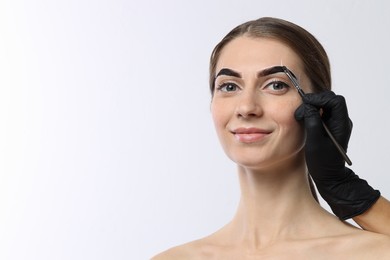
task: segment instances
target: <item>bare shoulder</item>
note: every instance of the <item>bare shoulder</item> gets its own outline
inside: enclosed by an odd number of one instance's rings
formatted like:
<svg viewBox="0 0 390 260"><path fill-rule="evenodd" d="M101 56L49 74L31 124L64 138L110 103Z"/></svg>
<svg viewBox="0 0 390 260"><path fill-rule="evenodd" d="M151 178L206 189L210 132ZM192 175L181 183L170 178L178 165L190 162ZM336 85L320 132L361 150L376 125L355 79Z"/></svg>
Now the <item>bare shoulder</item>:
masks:
<svg viewBox="0 0 390 260"><path fill-rule="evenodd" d="M200 240L196 240L182 245L176 246L160 253L153 257L151 260L165 260L186 259L199 259L203 254L203 244Z"/></svg>
<svg viewBox="0 0 390 260"><path fill-rule="evenodd" d="M162 252L151 258L151 260L165 260L184 259L189 259L189 257L191 254L191 247L186 245L181 245L169 249L163 252Z"/></svg>
<svg viewBox="0 0 390 260"><path fill-rule="evenodd" d="M386 256L385 260L386 259L390 259L390 236L385 235L366 231L364 231L364 236L362 239L362 244L366 246L367 249L374 249L382 256Z"/></svg>
<svg viewBox="0 0 390 260"><path fill-rule="evenodd" d="M344 241L344 243L340 243L340 245L348 245L344 247L346 250L345 254L349 255L355 259L374 259L378 260L385 259L390 259L390 236L375 233L366 231L360 231L349 236Z"/></svg>

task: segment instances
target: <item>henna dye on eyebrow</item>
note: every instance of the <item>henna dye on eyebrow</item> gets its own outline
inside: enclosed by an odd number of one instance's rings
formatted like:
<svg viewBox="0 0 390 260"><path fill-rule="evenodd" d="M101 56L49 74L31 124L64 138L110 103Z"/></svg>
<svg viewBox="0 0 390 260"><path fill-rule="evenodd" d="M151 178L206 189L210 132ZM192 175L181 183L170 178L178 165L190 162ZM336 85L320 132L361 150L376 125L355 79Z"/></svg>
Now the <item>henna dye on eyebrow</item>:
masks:
<svg viewBox="0 0 390 260"><path fill-rule="evenodd" d="M282 66L275 66L268 68L264 69L257 74L258 77L262 77L270 75L277 73L285 72L284 71L284 70Z"/></svg>
<svg viewBox="0 0 390 260"><path fill-rule="evenodd" d="M262 70L257 73L257 77L262 77L278 73L284 73L292 80L294 85L297 89L299 93L301 96L305 93L300 89L299 85L295 83L296 82L296 76L287 67L283 66L274 66L272 67L266 68ZM235 77L240 78L242 77L240 73L231 69L227 68L222 68L217 74L214 79L214 86L217 77L222 75ZM294 81L294 80L290 78L292 76L295 80L295 82Z"/></svg>
<svg viewBox="0 0 390 260"><path fill-rule="evenodd" d="M231 69L227 68L222 68L218 73L215 78L217 78L219 76L223 75L236 77L241 78L241 74Z"/></svg>

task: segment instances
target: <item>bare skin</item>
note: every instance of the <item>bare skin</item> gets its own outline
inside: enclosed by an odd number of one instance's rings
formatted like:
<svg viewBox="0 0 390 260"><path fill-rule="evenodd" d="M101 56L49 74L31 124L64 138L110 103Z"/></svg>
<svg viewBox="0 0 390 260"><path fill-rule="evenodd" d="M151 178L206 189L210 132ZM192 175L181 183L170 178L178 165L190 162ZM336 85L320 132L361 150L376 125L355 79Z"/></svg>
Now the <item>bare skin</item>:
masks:
<svg viewBox="0 0 390 260"><path fill-rule="evenodd" d="M389 259L390 237L360 230L340 221L335 217L324 210L311 197L307 182L302 179L299 183L304 183L299 193L294 195L274 192L274 197L270 196L264 197L260 194L249 193L243 194L236 215L232 221L215 233L207 237L171 249L153 258L154 260L175 259ZM240 182L242 187L248 185L246 174L240 174ZM285 203L280 204L280 200L286 199ZM252 177L249 185L253 186ZM289 196L288 200L285 196Z"/></svg>
<svg viewBox="0 0 390 260"><path fill-rule="evenodd" d="M225 68L238 73L233 75L222 75L217 77L216 82L217 87L213 97L211 111L218 136L227 156L237 164L241 193L241 197L236 214L230 222L218 231L204 238L173 248L154 257L153 260L176 259L332 259L390 259L390 237L360 230L343 222L323 209L314 199L309 188L306 165L304 157L304 132L302 127L294 118L294 112L301 103L301 99L294 88L282 84L288 81L284 73L266 76L259 76L259 71L282 63L291 69L299 77L305 92L310 92L311 86L305 74L299 57L286 45L271 39L240 37L231 41L223 50L217 64L217 72Z"/></svg>
<svg viewBox="0 0 390 260"><path fill-rule="evenodd" d="M390 236L390 201L381 196L376 203L372 207L362 214L355 217L353 219L356 223L364 229L374 232L384 234Z"/></svg>

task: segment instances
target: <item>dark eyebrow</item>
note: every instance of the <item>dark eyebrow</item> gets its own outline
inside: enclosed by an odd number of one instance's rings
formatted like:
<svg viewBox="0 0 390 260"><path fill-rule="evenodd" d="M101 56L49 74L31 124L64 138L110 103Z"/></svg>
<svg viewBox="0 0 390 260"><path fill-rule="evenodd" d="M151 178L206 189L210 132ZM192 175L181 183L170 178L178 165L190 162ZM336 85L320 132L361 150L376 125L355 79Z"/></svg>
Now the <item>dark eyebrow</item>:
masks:
<svg viewBox="0 0 390 260"><path fill-rule="evenodd" d="M236 77L241 78L241 74L231 69L226 68L222 68L215 77L216 79L219 76L223 75Z"/></svg>
<svg viewBox="0 0 390 260"><path fill-rule="evenodd" d="M274 67L267 68L262 70L258 72L257 77L262 77L277 73L284 73L284 68L281 66L272 66Z"/></svg>
<svg viewBox="0 0 390 260"><path fill-rule="evenodd" d="M272 66L274 67L267 68L262 70L257 73L257 77L262 77L277 73L284 73L284 70L282 66ZM231 69L226 68L222 68L217 74L215 78L222 75L231 76L239 78L241 78L241 74Z"/></svg>

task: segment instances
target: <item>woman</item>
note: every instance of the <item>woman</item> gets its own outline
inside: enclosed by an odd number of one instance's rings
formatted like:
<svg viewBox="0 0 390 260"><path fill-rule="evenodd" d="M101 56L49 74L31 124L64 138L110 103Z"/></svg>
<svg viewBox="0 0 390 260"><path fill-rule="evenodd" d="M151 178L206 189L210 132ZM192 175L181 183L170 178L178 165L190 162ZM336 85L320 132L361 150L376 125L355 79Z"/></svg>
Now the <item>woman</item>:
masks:
<svg viewBox="0 0 390 260"><path fill-rule="evenodd" d="M345 100L329 91L331 79L328 58L323 48L313 36L297 25L276 18L262 18L255 21L250 21L235 28L217 45L212 54L210 68L210 84L212 95L211 112L218 136L227 156L237 164L241 193L241 199L235 216L227 225L209 236L171 249L158 255L153 259L258 259L262 258L292 259L390 259L390 237L360 230L345 223L321 208L317 201L308 176L309 171L324 188L329 184L321 177L325 167L318 158L319 153L313 144L319 138L314 130L321 120L328 121L330 109L342 105ZM318 94L307 94L302 100L286 75L272 68L283 64L295 74L304 92ZM367 209L378 199L380 193L366 186L367 202L360 206ZM351 128L348 119L343 127L349 130L334 135L346 149ZM333 154L328 161L337 172L344 172L344 161L337 155ZM346 214L343 210L341 218L355 216L350 210ZM326 196L332 189L319 189L321 194ZM322 147L332 149L327 142L321 142ZM312 144L305 147L306 133L308 142ZM337 103L329 109L327 103ZM306 162L305 151L311 162ZM308 156L312 151L315 158ZM347 117L346 108L342 114ZM337 202L333 208L338 211ZM321 107L322 119L318 107Z"/></svg>

